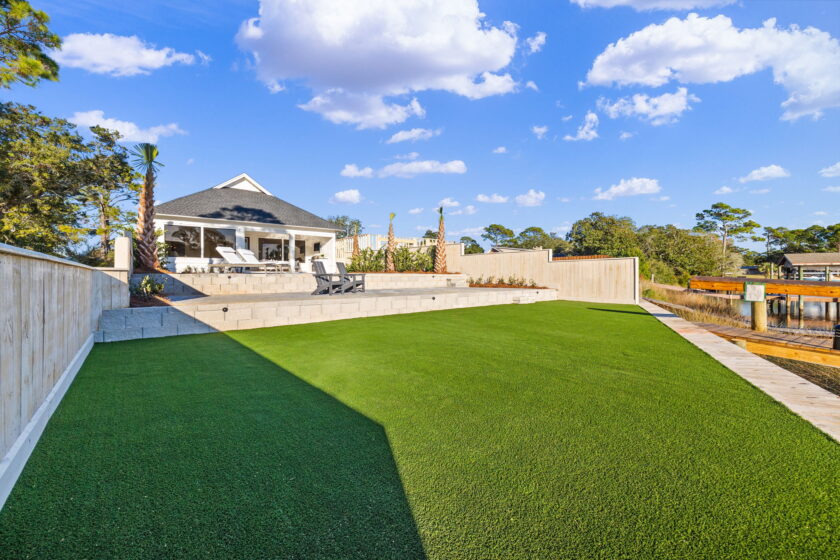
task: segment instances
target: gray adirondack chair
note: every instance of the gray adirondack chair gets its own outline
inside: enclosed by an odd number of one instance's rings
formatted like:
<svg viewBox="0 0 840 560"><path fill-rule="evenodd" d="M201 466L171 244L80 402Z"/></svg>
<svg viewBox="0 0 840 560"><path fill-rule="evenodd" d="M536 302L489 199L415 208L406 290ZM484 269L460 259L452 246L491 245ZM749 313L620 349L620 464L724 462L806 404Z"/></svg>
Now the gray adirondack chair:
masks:
<svg viewBox="0 0 840 560"><path fill-rule="evenodd" d="M358 273L348 273L345 264L342 262L338 262L337 265L340 276L343 281L350 286L348 291L353 292L365 292L365 275Z"/></svg>
<svg viewBox="0 0 840 560"><path fill-rule="evenodd" d="M344 293L347 286L338 274L330 274L326 272L323 262L316 261L312 264L315 272L313 274L315 278L317 286L311 295L321 295L325 294L330 295Z"/></svg>

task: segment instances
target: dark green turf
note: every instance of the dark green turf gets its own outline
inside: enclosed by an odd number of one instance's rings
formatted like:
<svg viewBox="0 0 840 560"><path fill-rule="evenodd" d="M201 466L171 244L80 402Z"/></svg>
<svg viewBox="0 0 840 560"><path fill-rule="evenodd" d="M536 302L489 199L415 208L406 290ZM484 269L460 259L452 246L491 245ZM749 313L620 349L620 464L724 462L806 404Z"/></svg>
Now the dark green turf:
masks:
<svg viewBox="0 0 840 560"><path fill-rule="evenodd" d="M49 425L0 517L0 555L9 558L369 558L373 559L738 558L840 558L840 447L635 307L553 302L384 317L219 334L97 345Z"/></svg>

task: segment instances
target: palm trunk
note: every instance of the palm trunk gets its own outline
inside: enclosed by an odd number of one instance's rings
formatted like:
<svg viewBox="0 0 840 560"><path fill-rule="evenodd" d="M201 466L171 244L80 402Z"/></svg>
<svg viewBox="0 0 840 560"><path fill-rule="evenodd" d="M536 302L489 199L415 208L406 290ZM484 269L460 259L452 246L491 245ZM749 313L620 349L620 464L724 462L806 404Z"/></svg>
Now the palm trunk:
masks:
<svg viewBox="0 0 840 560"><path fill-rule="evenodd" d="M352 258L357 259L360 254L359 242L358 231L358 227L354 232L353 240L352 253Z"/></svg>
<svg viewBox="0 0 840 560"><path fill-rule="evenodd" d="M386 253L385 266L385 272L395 272L394 254L395 246L395 239L393 227L393 221L391 221L389 225L387 245Z"/></svg>
<svg viewBox="0 0 840 560"><path fill-rule="evenodd" d="M138 219L136 231L137 239L137 248L141 266L149 271L158 270L162 267L158 259L154 228L154 184L155 180L154 171L150 169L146 174L142 190L140 194L138 208Z"/></svg>
<svg viewBox="0 0 840 560"><path fill-rule="evenodd" d="M445 227L443 215L441 212L439 222L439 226L436 244L434 266L434 272L442 274L447 272L446 258Z"/></svg>

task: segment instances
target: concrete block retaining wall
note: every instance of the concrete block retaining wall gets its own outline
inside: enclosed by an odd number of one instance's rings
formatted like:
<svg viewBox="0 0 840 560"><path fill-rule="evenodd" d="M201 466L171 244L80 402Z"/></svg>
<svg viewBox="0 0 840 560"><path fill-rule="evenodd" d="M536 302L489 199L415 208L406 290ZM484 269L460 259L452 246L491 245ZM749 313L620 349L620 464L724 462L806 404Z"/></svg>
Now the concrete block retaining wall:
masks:
<svg viewBox="0 0 840 560"><path fill-rule="evenodd" d="M220 295L282 293L310 293L317 287L314 278L311 274L299 273L292 274L286 273L273 274L255 273L200 273L196 274L151 274L155 280L164 284L164 294L173 296L190 295ZM461 274L395 274L373 273L366 275L366 287L371 290L384 289L467 287L467 277ZM132 284L139 283L146 274L133 274Z"/></svg>
<svg viewBox="0 0 840 560"><path fill-rule="evenodd" d="M122 309L105 311L102 316L99 329L95 334L95 341L104 342L256 328L395 314L469 307L556 300L557 295L555 290L498 289L467 289L432 291L422 294L408 294L324 296L295 300L271 300Z"/></svg>

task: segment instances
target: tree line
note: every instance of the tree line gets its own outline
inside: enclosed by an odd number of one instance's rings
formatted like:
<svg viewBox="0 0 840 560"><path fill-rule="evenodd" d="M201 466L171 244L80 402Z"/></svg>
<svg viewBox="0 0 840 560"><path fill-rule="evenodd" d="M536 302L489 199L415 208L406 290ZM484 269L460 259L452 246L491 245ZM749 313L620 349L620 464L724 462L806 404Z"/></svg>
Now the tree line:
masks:
<svg viewBox="0 0 840 560"><path fill-rule="evenodd" d="M752 219L751 212L719 202L696 214L696 225L690 229L669 225L637 225L631 218L595 212L573 223L564 237L534 225L517 232L501 224L491 224L483 228L480 238L492 246L529 249L551 249L554 256L605 255L615 257L639 257L641 275L665 283L684 284L694 275L736 274L742 266L777 262L783 253L840 251L840 223L828 226L814 225L799 230L780 227L763 227ZM467 253L483 253L484 249L474 237L464 236L460 238ZM360 220L342 216L331 218L341 225L350 224L361 231L363 227ZM739 246L735 243L747 241L762 243L765 251L756 251ZM428 230L423 237L435 238L438 233Z"/></svg>
<svg viewBox="0 0 840 560"><path fill-rule="evenodd" d="M141 267L152 270L160 267L153 223L154 215L154 184L157 171L157 148L150 144L140 144L131 151L119 144L121 137L118 132L95 126L90 128L90 140L85 140L73 124L64 119L45 115L32 105L2 102L0 106L0 242L76 260L91 265L112 264L112 241L115 236L136 233L138 255ZM17 83L33 87L43 80L57 81L60 68L48 54L61 46L61 39L48 29L49 17L23 0L0 1L0 88L10 88ZM136 203L139 213L132 210Z"/></svg>

